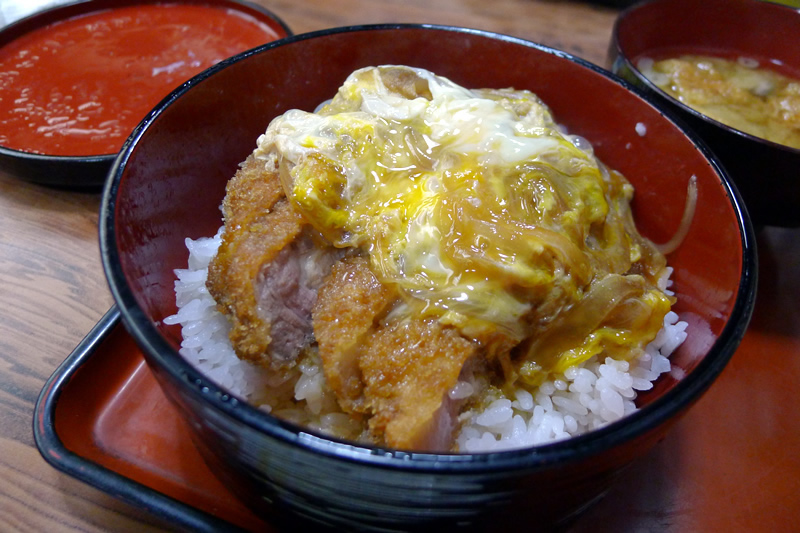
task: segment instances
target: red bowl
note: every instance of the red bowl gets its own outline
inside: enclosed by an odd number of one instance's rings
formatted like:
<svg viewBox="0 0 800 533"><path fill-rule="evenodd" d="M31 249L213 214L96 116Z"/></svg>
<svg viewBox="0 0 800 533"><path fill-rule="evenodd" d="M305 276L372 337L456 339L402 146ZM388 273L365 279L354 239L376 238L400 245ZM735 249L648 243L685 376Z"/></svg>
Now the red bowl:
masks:
<svg viewBox="0 0 800 533"><path fill-rule="evenodd" d="M648 92L693 129L708 145L728 172L742 195L753 222L757 225L800 226L800 150L764 140L721 123L695 110L669 95L646 78L635 66L641 57L663 57L670 54L693 53L715 55L731 58L744 57L759 59L764 65L769 60L778 61L783 74L800 80L800 10L761 0L653 0L638 4L622 12L615 23L608 58L612 71Z"/></svg>
<svg viewBox="0 0 800 533"><path fill-rule="evenodd" d="M228 26L235 30L235 24L246 24L245 17L251 21L260 24L264 38L249 42L248 49L292 34L283 21L267 9L249 2L236 0L172 0L165 2L158 0L83 0L41 11L8 25L0 31L0 48L25 43L20 39L29 39L39 31L47 31L54 23L62 24L78 17L113 13L118 9L147 4L196 4L203 8L220 8L227 20L234 21ZM41 184L78 189L100 190L105 181L109 170L117 153L98 153L93 150L69 152L66 156L60 151L29 145L27 141L20 140L6 146L0 143L0 169L17 178ZM154 88L147 100L142 102L153 107L184 79L173 86ZM52 72L34 72L30 73L36 75L42 88L52 84ZM0 105L9 99L15 85L0 87ZM105 43L96 53L100 57L111 56L113 45ZM108 69L108 76L122 77L126 75L126 69ZM70 65L70 59L63 59L63 52L53 57L62 65ZM141 51L140 56L147 57L156 51ZM132 125L126 136L144 116L140 116ZM200 69L195 69L191 74L197 74ZM0 120L4 120L8 115L3 114ZM97 69L93 63L90 68ZM244 51L243 47L235 51Z"/></svg>
<svg viewBox="0 0 800 533"><path fill-rule="evenodd" d="M645 96L605 70L570 55L523 40L480 31L437 26L389 25L334 29L290 38L240 55L209 70L180 88L140 125L114 164L102 201L100 232L103 264L126 327L135 338L163 389L189 422L196 445L216 474L257 512L277 524L309 524L348 530L397 530L507 527L523 524L549 529L567 524L603 494L624 467L651 448L714 381L740 342L753 309L756 280L754 233L737 192L704 144ZM624 173L636 188L634 211L643 234L660 243L669 239L680 223L689 176L697 176L698 211L682 246L669 257L678 301L675 310L689 322L689 338L671 359L684 373L663 377L652 391L640 397L641 409L621 421L577 438L531 449L473 455L412 453L336 440L276 418L234 398L198 372L179 355L180 328L163 324L163 318L174 314L173 269L186 267L185 239L213 235L221 223L219 208L228 181L272 118L291 108L311 110L333 94L353 69L376 64L405 64L429 69L467 87L512 87L535 91L550 105L561 124L592 142L600 159Z"/></svg>

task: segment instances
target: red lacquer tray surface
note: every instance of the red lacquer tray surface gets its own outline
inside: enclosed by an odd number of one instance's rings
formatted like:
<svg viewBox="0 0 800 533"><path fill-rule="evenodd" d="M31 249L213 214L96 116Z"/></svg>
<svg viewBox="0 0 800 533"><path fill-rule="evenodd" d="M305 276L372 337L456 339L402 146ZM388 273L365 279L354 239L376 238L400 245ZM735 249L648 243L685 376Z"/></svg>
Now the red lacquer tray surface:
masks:
<svg viewBox="0 0 800 533"><path fill-rule="evenodd" d="M608 495L574 525L573 532L606 531L800 531L800 422L795 391L800 380L800 230L769 228L759 231L759 288L754 317L741 345L721 377L657 447L626 471ZM192 444L188 428L159 388L137 347L119 322L110 316L83 342L80 353L73 353L42 391L36 414L37 443L48 462L72 475L194 530L232 526L255 531L270 530L269 525L252 514L211 474Z"/></svg>

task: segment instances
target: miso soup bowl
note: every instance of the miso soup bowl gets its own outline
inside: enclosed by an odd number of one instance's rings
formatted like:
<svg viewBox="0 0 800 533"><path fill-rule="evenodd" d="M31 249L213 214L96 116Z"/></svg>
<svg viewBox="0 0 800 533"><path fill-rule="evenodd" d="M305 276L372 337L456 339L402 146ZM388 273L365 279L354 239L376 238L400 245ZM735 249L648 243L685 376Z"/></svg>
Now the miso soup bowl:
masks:
<svg viewBox="0 0 800 533"><path fill-rule="evenodd" d="M554 49L507 36L454 27L410 25L381 25L334 29L292 37L239 55L200 75L172 95L139 126L114 163L102 200L100 231L103 265L126 327L135 338L164 391L190 423L194 441L213 471L251 508L277 526L353 531L494 530L521 525L547 530L567 525L604 494L624 467L655 445L715 380L739 344L752 312L757 271L753 230L736 189L703 143L651 100L601 68ZM467 87L510 87L533 90L550 105L561 125L593 142L598 157L625 174L636 188L634 210L641 231L656 242L668 241L680 224L689 177L696 176L698 191L697 212L682 245L669 256L677 299L676 310L689 324L689 338L671 359L678 372L663 376L653 389L639 397L640 410L619 422L576 438L534 448L483 454L415 453L334 439L269 415L230 394L193 368L177 353L182 337L178 327L165 325L162 319L176 313L173 270L187 267L184 239L213 235L221 225L220 206L227 183L273 118L294 107L310 111L334 94L345 78L357 68L383 64L404 64L428 69Z"/></svg>
<svg viewBox="0 0 800 533"><path fill-rule="evenodd" d="M608 62L612 71L646 91L696 132L718 158L741 193L754 225L800 226L800 150L765 140L721 123L679 101L650 81L636 66L641 58L684 53L754 59L764 66L800 80L800 9L761 0L651 0L634 5L621 13L616 20L609 49Z"/></svg>

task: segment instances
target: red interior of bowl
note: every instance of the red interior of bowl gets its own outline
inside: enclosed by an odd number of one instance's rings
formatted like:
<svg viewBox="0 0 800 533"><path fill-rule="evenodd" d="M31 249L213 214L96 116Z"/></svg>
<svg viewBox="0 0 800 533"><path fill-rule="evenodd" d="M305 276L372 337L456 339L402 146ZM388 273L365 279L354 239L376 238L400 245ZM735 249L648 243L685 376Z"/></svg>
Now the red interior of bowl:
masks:
<svg viewBox="0 0 800 533"><path fill-rule="evenodd" d="M226 182L249 153L272 118L291 108L314 109L318 103L332 96L349 72L366 65L403 64L426 68L468 87L510 87L533 90L551 106L557 120L571 131L589 139L601 160L624 173L636 188L635 215L641 231L656 242L667 241L679 225L689 178L696 175L698 187L698 209L683 246L669 256L678 303L675 308L689 324L689 339L672 360L687 373L697 365L723 330L736 302L743 266L743 243L738 213L718 172L698 147L657 109L598 70L524 44L471 32L410 28L331 33L274 46L222 69L200 82L163 111L141 135L120 175L113 220L121 270L136 302L175 348L180 342L179 328L162 325L159 320L174 313L173 269L186 267L187 254L183 239L213 235L221 223L219 208ZM677 383L674 377L665 377L652 394L658 394Z"/></svg>
<svg viewBox="0 0 800 533"><path fill-rule="evenodd" d="M636 7L621 16L616 27L619 45L625 56L635 63L638 58L645 56L656 58L683 53L705 53L733 58L740 56L753 58L789 76L800 78L800 48L797 44L800 33L800 11L762 0L707 0L700 2L689 0L656 0Z"/></svg>
<svg viewBox="0 0 800 533"><path fill-rule="evenodd" d="M228 0L165 2L149 0L94 0L90 2L80 2L41 12L9 26L0 33L0 69L16 71L0 92L0 118L7 129L0 138L3 147L26 152L56 156L97 156L116 153L139 121L173 89L200 71L229 56L286 36L288 32L281 21L259 6ZM23 115L19 114L20 100L30 110ZM81 127L53 127L75 123Z"/></svg>

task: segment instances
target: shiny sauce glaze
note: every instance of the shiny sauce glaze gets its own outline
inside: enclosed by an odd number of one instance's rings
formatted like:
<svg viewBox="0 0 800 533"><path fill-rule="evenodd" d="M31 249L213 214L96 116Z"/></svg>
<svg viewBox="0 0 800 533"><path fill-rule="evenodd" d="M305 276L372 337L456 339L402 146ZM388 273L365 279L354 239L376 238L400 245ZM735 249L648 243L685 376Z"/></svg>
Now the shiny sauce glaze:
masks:
<svg viewBox="0 0 800 533"><path fill-rule="evenodd" d="M51 24L23 36L0 49L0 145L21 151L60 156L99 155L117 152L133 129L162 98L179 85L201 71L230 56L278 38L278 34L268 25L245 13L226 8L205 5L145 4L98 11Z"/></svg>

